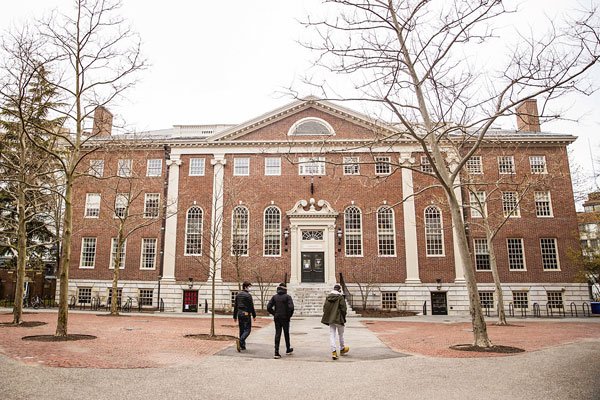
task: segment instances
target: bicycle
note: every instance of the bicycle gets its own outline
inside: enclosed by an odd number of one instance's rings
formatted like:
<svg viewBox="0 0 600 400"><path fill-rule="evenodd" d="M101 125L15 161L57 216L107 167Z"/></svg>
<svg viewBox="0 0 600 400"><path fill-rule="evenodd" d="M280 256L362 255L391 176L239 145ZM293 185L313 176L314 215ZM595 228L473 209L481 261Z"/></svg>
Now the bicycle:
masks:
<svg viewBox="0 0 600 400"><path fill-rule="evenodd" d="M33 309L38 309L40 306L44 308L45 308L44 304L40 297L39 296L35 296L31 302L31 307L35 308Z"/></svg>

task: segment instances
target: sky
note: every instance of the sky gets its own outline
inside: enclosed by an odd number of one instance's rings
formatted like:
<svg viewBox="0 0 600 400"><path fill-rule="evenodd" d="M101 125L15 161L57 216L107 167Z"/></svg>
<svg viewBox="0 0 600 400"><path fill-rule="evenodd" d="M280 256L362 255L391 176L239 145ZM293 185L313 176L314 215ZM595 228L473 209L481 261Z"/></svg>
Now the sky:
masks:
<svg viewBox="0 0 600 400"><path fill-rule="evenodd" d="M135 131L162 129L181 124L240 123L292 102L288 88L295 88L302 97L313 94L310 89L302 84L302 77L316 72L312 65L316 56L297 42L305 41L310 33L298 21L322 10L321 0L239 0L217 1L180 0L160 1L138 0L124 0L122 14L142 39L143 53L151 66L139 76L140 82L113 111ZM570 148L584 175L592 175L592 157L596 159L595 171L600 173L600 92L590 96L572 96L561 100L571 121L556 121L541 126L544 131L573 134L579 138ZM3 2L0 17L0 32L44 14L56 8L66 13L72 4L72 0L22 0ZM519 2L523 13L515 17L513 24L528 24L533 30L541 12L551 17L560 12L562 8L576 6L577 0L533 0ZM592 79L600 86L600 72L596 70ZM594 183L589 177L583 185L593 189ZM580 0L586 4L597 0ZM368 109L355 111L368 113Z"/></svg>

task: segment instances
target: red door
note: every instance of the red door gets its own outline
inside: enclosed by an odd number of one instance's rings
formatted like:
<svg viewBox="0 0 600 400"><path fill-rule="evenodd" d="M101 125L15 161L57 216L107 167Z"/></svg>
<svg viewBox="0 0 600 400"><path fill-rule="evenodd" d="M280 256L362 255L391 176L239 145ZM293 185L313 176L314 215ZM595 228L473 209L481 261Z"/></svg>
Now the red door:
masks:
<svg viewBox="0 0 600 400"><path fill-rule="evenodd" d="M184 290L183 293L183 312L197 312L198 310L198 291L196 290Z"/></svg>

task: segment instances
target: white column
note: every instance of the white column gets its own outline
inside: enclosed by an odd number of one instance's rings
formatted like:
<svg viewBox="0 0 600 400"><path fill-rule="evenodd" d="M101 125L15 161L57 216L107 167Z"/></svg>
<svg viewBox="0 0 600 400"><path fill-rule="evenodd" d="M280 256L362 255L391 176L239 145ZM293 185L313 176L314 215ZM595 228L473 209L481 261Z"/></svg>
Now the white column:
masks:
<svg viewBox="0 0 600 400"><path fill-rule="evenodd" d="M404 240L406 260L406 283L420 283L417 239L416 216L414 197L413 172L410 168L402 168L402 190L403 202L404 234L405 240ZM407 167L411 166L415 160L410 153L402 153L400 159L400 163Z"/></svg>
<svg viewBox="0 0 600 400"><path fill-rule="evenodd" d="M453 224L453 248L454 252L455 274L455 283L465 283L464 271L464 267L460 256L460 252L459 248L458 243L455 239L458 235L457 234L457 227ZM463 205L460 177L458 174L455 181L454 192L456 197L459 205L461 206L460 209L461 215L464 221L463 209L462 205Z"/></svg>
<svg viewBox="0 0 600 400"><path fill-rule="evenodd" d="M169 160L166 160L166 164L169 168L168 189L167 196L166 217L165 226L163 264L163 271L162 280L167 281L175 281L175 264L176 248L177 226L178 197L179 183L179 173L182 162L179 154L171 154Z"/></svg>
<svg viewBox="0 0 600 400"><path fill-rule="evenodd" d="M300 284L300 253L298 244L299 240L300 230L296 222L290 221L290 235L289 242L291 266L290 275L290 283L292 286L296 286Z"/></svg>
<svg viewBox="0 0 600 400"><path fill-rule="evenodd" d="M211 233L210 237L214 240L214 244L211 248L211 261L215 267L215 282L222 282L222 261L223 251L222 247L223 241L223 225L224 177L224 167L226 163L224 154L215 154L215 157L210 161L213 166L213 186L211 220Z"/></svg>

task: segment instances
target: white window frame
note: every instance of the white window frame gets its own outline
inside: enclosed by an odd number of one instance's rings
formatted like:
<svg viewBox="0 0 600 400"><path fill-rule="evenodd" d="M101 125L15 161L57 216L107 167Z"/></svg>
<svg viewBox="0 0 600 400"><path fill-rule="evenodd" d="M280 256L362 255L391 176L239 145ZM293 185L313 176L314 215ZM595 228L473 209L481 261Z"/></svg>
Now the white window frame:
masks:
<svg viewBox="0 0 600 400"><path fill-rule="evenodd" d="M498 162L498 168L499 174L504 175L516 174L515 162L514 161L514 156L498 156L497 160Z"/></svg>
<svg viewBox="0 0 600 400"><path fill-rule="evenodd" d="M335 132L331 125L323 119L312 117L305 117L295 122L290 128L288 132L288 136L334 136ZM298 133L297 131L299 126L308 122L312 122L317 123L321 125L325 128L325 132L321 133Z"/></svg>
<svg viewBox="0 0 600 400"><path fill-rule="evenodd" d="M424 155L420 157L420 168L421 172L428 173L433 173L433 168L427 157L427 156Z"/></svg>
<svg viewBox="0 0 600 400"><path fill-rule="evenodd" d="M395 214L393 208L387 205L379 207L376 214L377 232L377 241L378 257L395 257L397 249L396 248ZM391 246L392 254L386 254L388 253L383 254L382 249L382 239L387 238L391 237ZM381 219L383 216L382 211L389 211L390 218L389 222L384 221ZM391 228L386 227L382 227L382 222L385 222L385 225L391 225Z"/></svg>
<svg viewBox="0 0 600 400"><path fill-rule="evenodd" d="M114 258L116 254L117 244L117 238L113 237L112 239L111 237L111 245L110 258L109 269L114 269ZM121 252L121 257L119 269L121 270L125 269L126 247L127 243L127 239L125 239Z"/></svg>
<svg viewBox="0 0 600 400"><path fill-rule="evenodd" d="M299 168L298 172L300 176L322 176L326 175L326 157L300 157L298 167Z"/></svg>
<svg viewBox="0 0 600 400"><path fill-rule="evenodd" d="M466 169L469 174L483 174L483 171L482 156L473 156L467 160L466 165Z"/></svg>
<svg viewBox="0 0 600 400"><path fill-rule="evenodd" d="M343 174L346 175L360 175L360 170L359 157L357 156L351 156L347 157L343 157Z"/></svg>
<svg viewBox="0 0 600 400"><path fill-rule="evenodd" d="M147 171L146 176L149 177L158 177L162 176L162 159L148 159L147 162Z"/></svg>
<svg viewBox="0 0 600 400"><path fill-rule="evenodd" d="M519 197L518 192L511 191L502 192L502 202L503 216L506 218L521 218L520 207L520 201ZM512 206L514 202L514 208Z"/></svg>
<svg viewBox="0 0 600 400"><path fill-rule="evenodd" d="M426 257L445 257L444 229L443 224L443 215L442 211L438 206L430 205L424 209L423 214L424 227L425 239L425 249ZM435 209L439 216L439 226L431 226L432 222L428 222L428 210ZM429 246L430 241L427 239L430 237L439 237L439 241L441 250L440 251L432 252L433 248Z"/></svg>
<svg viewBox="0 0 600 400"><path fill-rule="evenodd" d="M231 242L230 251L232 256L236 256L236 252L234 250L234 245L236 242L236 235L240 238L242 245L237 255L241 257L249 257L250 229L249 230L250 216L249 208L243 205L238 205L232 210L231 227ZM236 224L239 217L240 223L240 227L236 228ZM241 215L237 210L242 211ZM245 226L241 226L244 224L245 222Z"/></svg>
<svg viewBox="0 0 600 400"><path fill-rule="evenodd" d="M103 177L104 167L104 160L102 159L91 159L90 162L89 175L99 178Z"/></svg>
<svg viewBox="0 0 600 400"><path fill-rule="evenodd" d="M205 158L190 158L189 172L189 176L204 176L205 174Z"/></svg>
<svg viewBox="0 0 600 400"><path fill-rule="evenodd" d="M281 257L281 222L282 212L277 206L272 205L267 207L266 207L263 213L263 257ZM275 220L274 216L277 216L276 224L272 222ZM274 218L271 220L268 218Z"/></svg>
<svg viewBox="0 0 600 400"><path fill-rule="evenodd" d="M84 214L84 218L99 218L101 202L101 193L87 193L86 198Z"/></svg>
<svg viewBox="0 0 600 400"><path fill-rule="evenodd" d="M77 290L77 304L91 304L92 298L92 292L93 288L91 287L78 287Z"/></svg>
<svg viewBox="0 0 600 400"><path fill-rule="evenodd" d="M131 177L132 175L132 163L133 163L132 159L119 159L118 161L117 172L117 176L122 177Z"/></svg>
<svg viewBox="0 0 600 400"><path fill-rule="evenodd" d="M138 293L138 298L139 306L144 307L144 306L148 307L152 307L154 303L154 289L144 288L139 288Z"/></svg>
<svg viewBox="0 0 600 400"><path fill-rule="evenodd" d="M376 156L375 158L374 156L375 168L375 175L378 176L386 176L390 175L392 171L391 164L391 157L387 156Z"/></svg>
<svg viewBox="0 0 600 400"><path fill-rule="evenodd" d="M249 176L250 174L250 158L248 157L234 157L234 168L233 175L236 176Z"/></svg>
<svg viewBox="0 0 600 400"><path fill-rule="evenodd" d="M186 223L184 245L184 256L201 256L203 247L203 239L202 235L203 231L203 222L204 212L202 208L198 206L191 206L186 213ZM190 217L192 212L199 213L199 218L193 215L194 219L199 219L199 221L194 221L194 226L190 222ZM191 252L189 251L192 247L199 248L199 252ZM192 243L193 240L197 243Z"/></svg>
<svg viewBox="0 0 600 400"><path fill-rule="evenodd" d="M363 253L362 212L360 208L354 205L347 207L344 211L344 237L345 257L363 257ZM352 215L348 212L353 211Z"/></svg>
<svg viewBox="0 0 600 400"><path fill-rule="evenodd" d="M114 218L127 218L128 207L129 197L129 193L118 193L115 197L114 214Z"/></svg>
<svg viewBox="0 0 600 400"><path fill-rule="evenodd" d="M550 218L554 217L553 215L553 211L550 191L534 191L534 197L536 212L536 217L541 218ZM547 210L549 212L546 214L540 212Z"/></svg>
<svg viewBox="0 0 600 400"><path fill-rule="evenodd" d="M490 256L489 247L486 238L473 238L473 250L475 257L475 263L476 271L480 271L487 272L491 271ZM482 256L487 257L487 268L481 268L478 262L478 256Z"/></svg>
<svg viewBox="0 0 600 400"><path fill-rule="evenodd" d="M531 174L546 174L548 173L547 168L546 157L543 155L537 155L533 156L529 157L530 168ZM542 161L540 162L535 162L537 161Z"/></svg>
<svg viewBox="0 0 600 400"><path fill-rule="evenodd" d="M155 270L156 266L158 246L158 242L157 238L142 238L141 245L140 270ZM150 257L152 262L152 267L146 267L147 264ZM147 252L152 248L148 247L149 244L153 244L153 253Z"/></svg>
<svg viewBox="0 0 600 400"><path fill-rule="evenodd" d="M512 293L513 305L514 309L528 309L529 307L529 298L528 291L526 290L513 290Z"/></svg>
<svg viewBox="0 0 600 400"><path fill-rule="evenodd" d="M143 218L158 218L160 215L160 193L146 193L144 200L144 207ZM154 207L154 201L157 204Z"/></svg>
<svg viewBox="0 0 600 400"><path fill-rule="evenodd" d="M544 271L561 271L558 247L558 242L556 238L540 238L540 254ZM554 260L549 261L557 266L554 268L550 268L547 266L549 256ZM552 243L552 252L547 252L550 248L547 244Z"/></svg>
<svg viewBox="0 0 600 400"><path fill-rule="evenodd" d="M95 269L95 264L97 248L97 237L82 237L81 245L80 258L80 262L79 269ZM86 242L90 244L86 246ZM88 250L94 250L92 252ZM91 247L93 244L93 248Z"/></svg>
<svg viewBox="0 0 600 400"><path fill-rule="evenodd" d="M509 271L522 272L527 270L525 252L524 246L524 242L523 238L506 238L507 251L508 263ZM522 268L515 268L511 265L511 246L510 241L519 241L520 245L520 257L522 261ZM512 253L513 255L517 253Z"/></svg>
<svg viewBox="0 0 600 400"><path fill-rule="evenodd" d="M264 160L264 172L265 176L280 176L281 174L281 157L266 157Z"/></svg>
<svg viewBox="0 0 600 400"><path fill-rule="evenodd" d="M482 218L487 216L487 196L485 191L477 191L475 192L469 192L470 206L470 212L471 218ZM480 206L483 206L483 209L480 209Z"/></svg>

